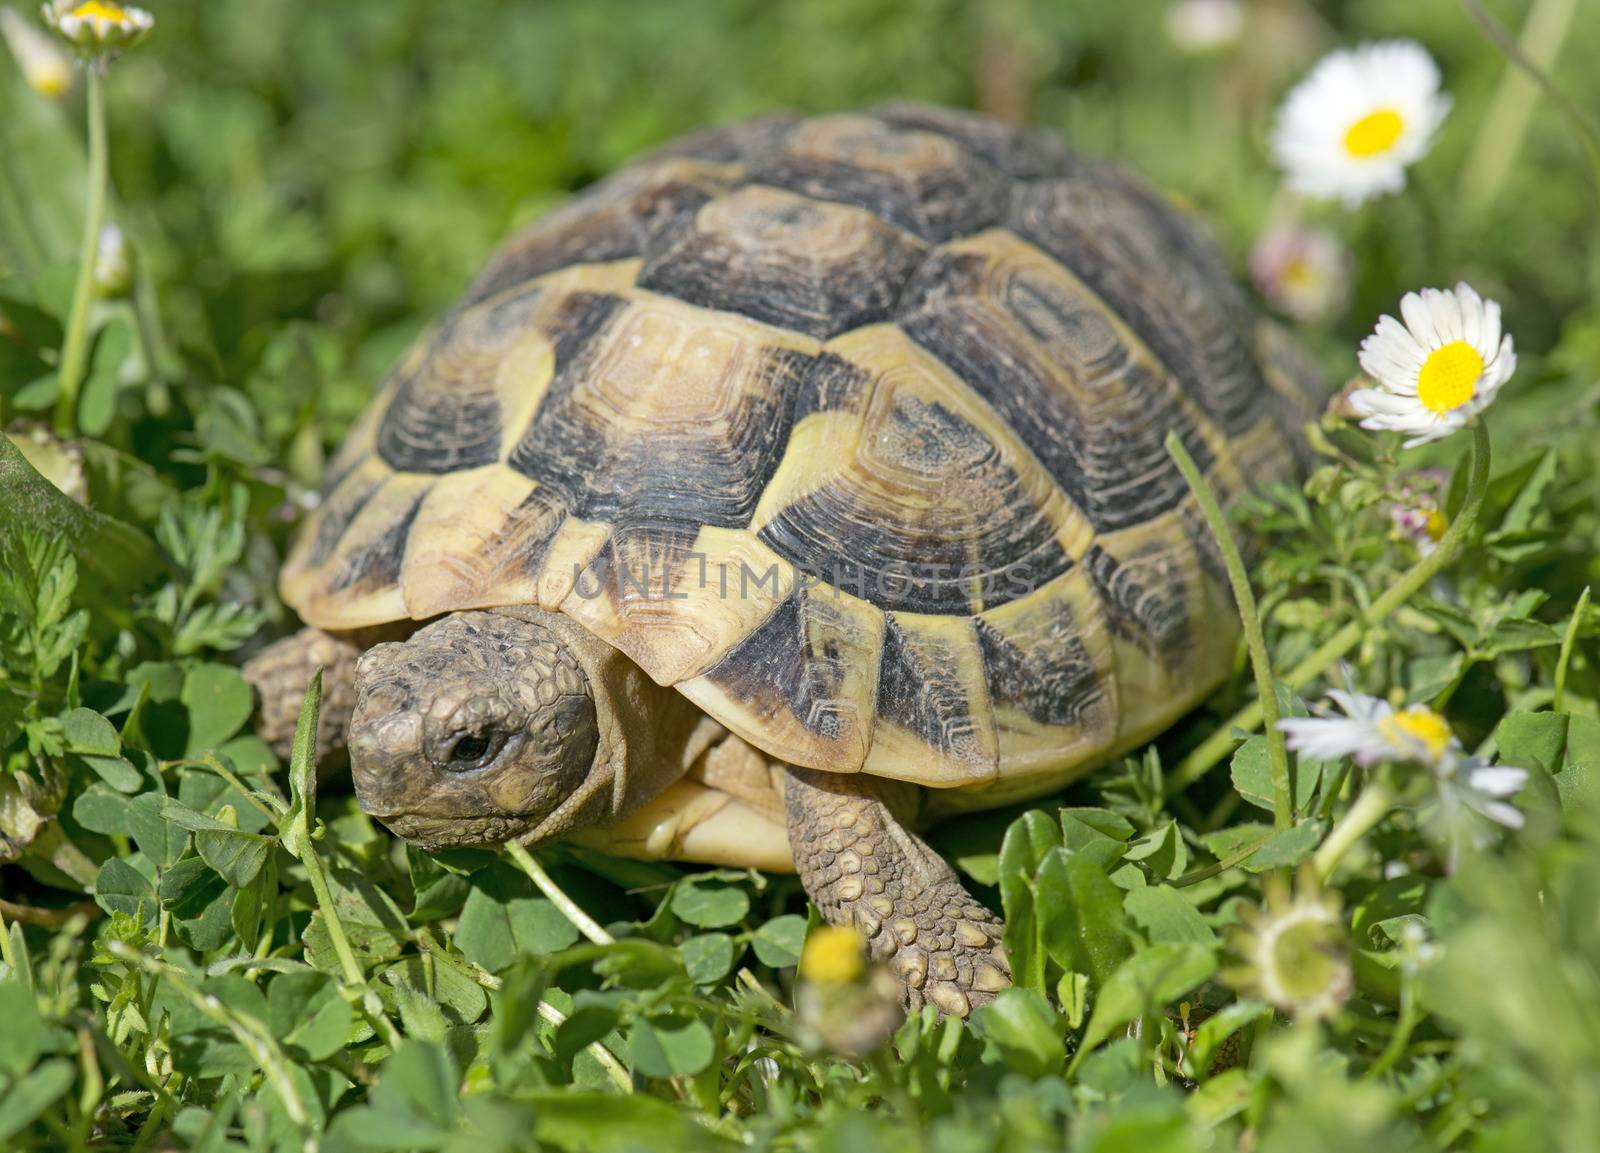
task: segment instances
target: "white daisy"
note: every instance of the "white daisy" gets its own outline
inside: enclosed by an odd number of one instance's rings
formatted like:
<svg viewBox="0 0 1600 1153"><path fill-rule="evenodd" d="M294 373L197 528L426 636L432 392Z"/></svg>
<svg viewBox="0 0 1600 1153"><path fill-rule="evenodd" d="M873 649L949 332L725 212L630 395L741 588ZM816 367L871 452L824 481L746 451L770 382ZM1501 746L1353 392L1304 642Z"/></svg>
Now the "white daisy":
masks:
<svg viewBox="0 0 1600 1153"><path fill-rule="evenodd" d="M1358 693L1330 690L1328 696L1346 715L1303 718L1288 718L1278 721L1278 728L1285 733L1289 747L1319 761L1351 756L1364 767L1387 761L1418 762L1432 767L1442 762L1455 739L1443 718L1425 706L1415 705L1397 714L1388 701Z"/></svg>
<svg viewBox="0 0 1600 1153"><path fill-rule="evenodd" d="M1405 169L1426 154L1436 130L1448 112L1451 98L1440 92L1440 70L1425 50L1413 41L1386 41L1328 54L1288 96L1280 109L1272 140L1275 156L1291 188L1311 196L1340 199L1351 208L1375 196L1399 191L1405 185Z"/></svg>
<svg viewBox="0 0 1600 1153"><path fill-rule="evenodd" d="M42 17L49 26L86 56L97 56L132 46L144 37L153 26L153 16L143 9L106 0L52 0L42 8Z"/></svg>
<svg viewBox="0 0 1600 1153"><path fill-rule="evenodd" d="M1363 417L1362 427L1411 433L1406 448L1441 438L1461 429L1469 419L1486 408L1515 370L1516 360L1511 336L1502 334L1500 305L1481 298L1470 286L1460 282L1453 291L1429 289L1407 294L1400 303L1404 323L1384 314L1373 333L1363 341L1359 357L1362 370L1381 387L1354 391L1348 399L1352 409Z"/></svg>
<svg viewBox="0 0 1600 1153"><path fill-rule="evenodd" d="M1280 313L1305 323L1326 320L1342 311L1347 301L1350 276L1350 254L1338 237L1324 229L1287 225L1267 228L1250 250L1249 265L1252 280L1267 302Z"/></svg>
<svg viewBox="0 0 1600 1153"><path fill-rule="evenodd" d="M1318 761L1350 756L1365 767L1384 762L1410 762L1428 769L1435 779L1440 803L1447 812L1469 809L1507 828L1521 828L1524 816L1506 800L1524 786L1529 775L1525 769L1493 764L1480 757L1468 757L1444 718L1425 705L1412 705L1398 712L1385 700L1357 693L1330 690L1329 697L1345 715L1284 719L1277 722L1290 748Z"/></svg>

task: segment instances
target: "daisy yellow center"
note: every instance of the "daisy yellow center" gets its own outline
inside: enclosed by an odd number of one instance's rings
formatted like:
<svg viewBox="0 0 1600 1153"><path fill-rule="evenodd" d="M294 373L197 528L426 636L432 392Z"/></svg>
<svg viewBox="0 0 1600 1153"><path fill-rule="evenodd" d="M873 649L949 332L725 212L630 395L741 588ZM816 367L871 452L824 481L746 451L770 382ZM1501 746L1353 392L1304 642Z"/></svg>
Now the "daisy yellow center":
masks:
<svg viewBox="0 0 1600 1153"><path fill-rule="evenodd" d="M1405 744L1420 743L1433 761L1440 759L1448 748L1453 738L1453 734L1443 717L1424 706L1413 707L1379 721L1379 728L1391 739L1397 739Z"/></svg>
<svg viewBox="0 0 1600 1153"><path fill-rule="evenodd" d="M127 19L127 12L117 4L105 2L105 0L88 0L71 11L71 15L81 18L93 18L112 23L120 23Z"/></svg>
<svg viewBox="0 0 1600 1153"><path fill-rule="evenodd" d="M1483 358L1475 348L1466 342L1458 340L1441 346L1430 353L1418 376L1418 397L1426 408L1437 414L1449 413L1473 399L1477 383L1486 368Z"/></svg>
<svg viewBox="0 0 1600 1153"><path fill-rule="evenodd" d="M1288 261L1285 265L1283 271L1283 280L1289 285L1297 287L1305 287L1314 283L1317 278L1316 270L1309 262L1303 259L1296 258Z"/></svg>
<svg viewBox="0 0 1600 1153"><path fill-rule="evenodd" d="M1433 509L1428 515L1423 527L1425 533L1435 542L1441 540L1448 528L1449 522L1447 517L1441 512Z"/></svg>
<svg viewBox="0 0 1600 1153"><path fill-rule="evenodd" d="M1392 148L1404 130L1404 120L1398 111L1386 108L1374 111L1358 120L1347 129L1344 139L1345 150L1351 155L1360 158L1368 158L1383 154Z"/></svg>
<svg viewBox="0 0 1600 1153"><path fill-rule="evenodd" d="M805 943L798 968L799 975L806 980L821 984L848 984L860 976L864 968L861 937L851 928L821 927L811 933Z"/></svg>

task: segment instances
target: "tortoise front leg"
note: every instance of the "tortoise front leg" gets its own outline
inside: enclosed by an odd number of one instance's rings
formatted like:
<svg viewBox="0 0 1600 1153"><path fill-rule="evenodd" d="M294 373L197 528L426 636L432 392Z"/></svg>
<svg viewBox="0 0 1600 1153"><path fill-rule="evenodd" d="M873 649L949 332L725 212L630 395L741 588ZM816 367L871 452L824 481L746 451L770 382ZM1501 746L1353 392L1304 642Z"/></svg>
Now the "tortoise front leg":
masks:
<svg viewBox="0 0 1600 1153"><path fill-rule="evenodd" d="M901 823L915 811L918 799L916 787L863 774L831 774L790 767L785 788L789 836L796 868L809 895L830 924L854 927L865 937L871 958L887 962L903 983L907 1008L914 1013L930 1001L944 1013L963 1016L1011 984L1010 967L1001 947L1002 922L966 891L950 866Z"/></svg>
<svg viewBox="0 0 1600 1153"><path fill-rule="evenodd" d="M257 734L285 762L290 756L296 724L308 684L318 668L323 668L321 717L317 739L317 758L319 763L345 751L349 724L355 703L355 669L362 650L350 639L307 627L268 646L245 663L241 672L257 693Z"/></svg>

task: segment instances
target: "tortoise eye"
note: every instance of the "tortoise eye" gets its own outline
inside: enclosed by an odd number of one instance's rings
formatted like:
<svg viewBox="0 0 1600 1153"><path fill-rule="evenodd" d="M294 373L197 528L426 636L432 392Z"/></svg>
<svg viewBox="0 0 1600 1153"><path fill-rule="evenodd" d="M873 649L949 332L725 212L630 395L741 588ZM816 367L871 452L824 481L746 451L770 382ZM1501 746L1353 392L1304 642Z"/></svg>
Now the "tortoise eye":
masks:
<svg viewBox="0 0 1600 1153"><path fill-rule="evenodd" d="M478 768L492 760L500 751L503 741L498 735L491 733L472 733L468 732L456 739L448 749L443 767L451 771L459 772Z"/></svg>

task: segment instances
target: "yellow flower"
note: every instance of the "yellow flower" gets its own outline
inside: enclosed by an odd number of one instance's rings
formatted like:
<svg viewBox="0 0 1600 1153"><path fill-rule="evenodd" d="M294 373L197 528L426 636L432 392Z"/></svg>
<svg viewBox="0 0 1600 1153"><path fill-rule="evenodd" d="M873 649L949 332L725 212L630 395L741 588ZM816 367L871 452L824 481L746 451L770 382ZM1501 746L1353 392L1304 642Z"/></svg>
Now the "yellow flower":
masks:
<svg viewBox="0 0 1600 1153"><path fill-rule="evenodd" d="M865 970L865 960L862 940L858 932L851 928L824 926L812 932L806 940L798 968L798 974L803 980L820 984L848 984L857 980Z"/></svg>
<svg viewBox="0 0 1600 1153"><path fill-rule="evenodd" d="M153 18L149 12L133 6L125 6L109 0L52 0L42 8L43 19L47 24L85 56L98 57L132 46L144 38L153 26Z"/></svg>
<svg viewBox="0 0 1600 1153"><path fill-rule="evenodd" d="M71 58L12 7L0 7L0 39L4 40L25 80L34 91L53 99L65 95L73 85L74 73Z"/></svg>
<svg viewBox="0 0 1600 1153"><path fill-rule="evenodd" d="M851 927L821 927L808 935L799 964L795 1001L801 1043L807 1048L850 1058L860 1057L880 1047L902 1023L901 985L883 964L868 964L863 937Z"/></svg>

